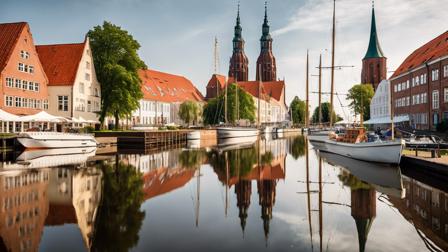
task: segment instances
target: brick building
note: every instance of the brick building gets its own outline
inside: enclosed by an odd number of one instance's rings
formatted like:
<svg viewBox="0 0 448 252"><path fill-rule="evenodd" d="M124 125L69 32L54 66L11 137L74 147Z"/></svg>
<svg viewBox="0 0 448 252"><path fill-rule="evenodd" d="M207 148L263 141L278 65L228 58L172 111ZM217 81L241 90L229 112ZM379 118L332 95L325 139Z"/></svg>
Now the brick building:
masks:
<svg viewBox="0 0 448 252"><path fill-rule="evenodd" d="M369 84L373 85L374 90L376 91L378 86L381 81L387 79L387 59L384 55L379 43L377 34L374 8L372 7L371 27L369 43L367 51L362 61L361 83L365 84Z"/></svg>
<svg viewBox="0 0 448 252"><path fill-rule="evenodd" d="M441 121L448 118L448 31L442 34L417 49L405 59L391 77L391 89L393 100L393 110L395 115L408 115L410 119L410 125L417 129L430 130L434 130Z"/></svg>
<svg viewBox="0 0 448 252"><path fill-rule="evenodd" d="M34 114L42 110L48 110L49 106L47 86L48 80L36 51L32 34L29 25L25 22L19 22L17 23L6 23L0 24L0 109L13 114L20 115L27 115Z"/></svg>
<svg viewBox="0 0 448 252"><path fill-rule="evenodd" d="M258 110L258 99L260 99L260 123L271 123L280 122L286 120L288 111L285 99L285 81L277 81L276 69L276 60L272 51L272 44L273 40L270 34L269 29L267 11L267 7L265 6L264 20L262 26L262 35L260 39L260 53L257 60L256 81L248 81L248 61L244 51L244 40L241 35L242 28L240 23L239 6L233 41L233 53L230 61L229 70L229 77L217 74L213 74L206 87L206 99L215 98L224 92L227 83L235 83L252 96L254 100L255 104ZM258 90L258 85L262 86L259 93Z"/></svg>

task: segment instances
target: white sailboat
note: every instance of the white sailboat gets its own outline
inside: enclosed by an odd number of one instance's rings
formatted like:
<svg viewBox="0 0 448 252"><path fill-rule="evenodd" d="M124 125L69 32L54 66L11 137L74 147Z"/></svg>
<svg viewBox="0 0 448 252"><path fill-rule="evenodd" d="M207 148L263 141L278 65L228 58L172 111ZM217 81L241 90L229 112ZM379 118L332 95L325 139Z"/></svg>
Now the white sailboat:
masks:
<svg viewBox="0 0 448 252"><path fill-rule="evenodd" d="M363 114L361 111L361 128L356 128L346 129L345 134L335 134L333 131L328 134L311 134L309 137L310 142L319 150L337 154L348 157L364 161L376 162L394 164L399 164L401 159L403 149L405 145L404 140L395 140L392 132L392 140L383 142L383 141L366 142L365 131L362 125L362 120ZM334 5L333 16L332 53L332 79L333 80L334 61L335 21L335 3ZM331 99L332 101L334 87L332 82L331 93ZM333 110L333 104L331 101L330 108L330 114ZM332 126L332 122L330 122L330 127ZM392 131L393 133L393 122L392 124ZM392 112L391 117L393 118Z"/></svg>
<svg viewBox="0 0 448 252"><path fill-rule="evenodd" d="M97 143L93 135L85 134L59 133L61 132L23 132L18 135L17 140L26 148L38 148L42 149L57 148L67 148L90 147L96 147Z"/></svg>

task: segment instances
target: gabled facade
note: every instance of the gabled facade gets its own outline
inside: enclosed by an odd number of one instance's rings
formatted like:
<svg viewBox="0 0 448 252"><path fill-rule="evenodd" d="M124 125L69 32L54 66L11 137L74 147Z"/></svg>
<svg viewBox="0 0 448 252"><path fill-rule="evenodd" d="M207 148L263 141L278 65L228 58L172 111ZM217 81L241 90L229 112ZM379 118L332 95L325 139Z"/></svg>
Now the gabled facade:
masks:
<svg viewBox="0 0 448 252"><path fill-rule="evenodd" d="M206 87L206 96L205 98L206 100L217 97L222 94L225 88L226 84L226 76L221 75L217 74L213 74Z"/></svg>
<svg viewBox="0 0 448 252"><path fill-rule="evenodd" d="M393 102L394 115L408 115L410 119L410 125L417 129L430 130L434 130L442 120L448 120L448 30L417 49L408 56L395 71L390 79Z"/></svg>
<svg viewBox="0 0 448 252"><path fill-rule="evenodd" d="M142 82L141 88L144 96L140 101L140 106L132 115L132 125L139 125L152 126L170 124L183 124L184 122L178 117L179 105L185 101L192 101L200 103L201 106L204 101L204 97L197 89L190 80L182 76L162 72L149 69L145 70L141 69L138 73Z"/></svg>
<svg viewBox="0 0 448 252"><path fill-rule="evenodd" d="M41 61L49 80L48 89L50 104L49 109L49 113L54 115L85 120L98 122L98 116L97 112L100 111L101 99L101 88L96 76L89 40L86 36L85 41L81 43L67 44L43 45L36 46Z"/></svg>
<svg viewBox="0 0 448 252"><path fill-rule="evenodd" d="M391 113L390 106L390 82L386 80L382 80L379 84L370 104L370 120L381 119L385 119L390 120L390 111Z"/></svg>
<svg viewBox="0 0 448 252"><path fill-rule="evenodd" d="M380 46L377 33L375 15L374 8L372 8L372 12L371 27L369 43L367 51L362 61L361 83L366 84L371 84L376 91L379 83L383 80L387 79L387 65L386 67L387 60Z"/></svg>
<svg viewBox="0 0 448 252"><path fill-rule="evenodd" d="M49 106L47 86L48 80L41 63L35 48L33 37L28 24L24 22L18 23L10 23L0 24L0 109L13 114L20 115L27 115L34 114L43 110L48 110Z"/></svg>

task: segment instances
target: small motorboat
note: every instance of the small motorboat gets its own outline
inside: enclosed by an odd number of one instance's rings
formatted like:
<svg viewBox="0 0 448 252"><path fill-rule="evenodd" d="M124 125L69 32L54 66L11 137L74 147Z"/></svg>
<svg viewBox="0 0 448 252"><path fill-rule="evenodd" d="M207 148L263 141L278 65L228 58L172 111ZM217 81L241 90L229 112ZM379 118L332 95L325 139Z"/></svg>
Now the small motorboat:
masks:
<svg viewBox="0 0 448 252"><path fill-rule="evenodd" d="M234 138L247 137L258 136L260 131L256 128L246 127L218 127L217 130L217 138L219 139Z"/></svg>
<svg viewBox="0 0 448 252"><path fill-rule="evenodd" d="M393 164L399 164L405 144L404 140L384 141L379 140L374 142L368 142L367 139L364 128L354 128L346 130L344 134L339 134L331 133L326 136L322 134L314 135L310 135L308 138L313 146L321 151L329 152L364 161Z"/></svg>
<svg viewBox="0 0 448 252"><path fill-rule="evenodd" d="M426 135L411 135L411 137L407 139L406 138L405 144L406 142L406 148L415 149L448 149L448 142L446 142L441 139L437 136L433 135L428 136Z"/></svg>
<svg viewBox="0 0 448 252"><path fill-rule="evenodd" d="M40 149L61 148L68 148L91 147L96 147L97 143L93 135L85 134L66 133L54 132L25 132L18 135L17 139L25 148L29 149L36 148Z"/></svg>
<svg viewBox="0 0 448 252"><path fill-rule="evenodd" d="M187 139L188 141L195 140L200 140L201 138L201 132L198 130L193 130L195 131L191 131L187 133Z"/></svg>

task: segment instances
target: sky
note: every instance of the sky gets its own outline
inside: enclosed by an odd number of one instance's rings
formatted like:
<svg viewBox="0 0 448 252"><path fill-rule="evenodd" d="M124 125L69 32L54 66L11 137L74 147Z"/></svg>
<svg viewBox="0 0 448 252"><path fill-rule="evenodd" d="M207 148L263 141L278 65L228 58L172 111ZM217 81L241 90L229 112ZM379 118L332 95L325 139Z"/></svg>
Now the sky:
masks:
<svg viewBox="0 0 448 252"><path fill-rule="evenodd" d="M232 49L232 42L238 0L78 0L74 1L54 0L1 0L0 5L0 23L24 21L29 23L36 44L81 43L86 33L95 26L109 21L128 31L141 45L139 55L151 69L185 76L193 82L204 95L206 85L214 71L214 37L218 38L219 66L219 73L227 75ZM286 84L286 100L288 105L295 95L305 100L305 82L306 50L310 52L310 74L316 76L319 54L322 54L324 66L329 66L331 62L332 0L271 0L267 2L269 22L273 39L273 52L277 61L277 78L284 79ZM387 59L389 77L406 57L419 47L447 30L448 18L446 11L448 0L376 0L375 11L380 44ZM372 0L336 0L336 34L335 65L355 66L335 71L335 91L344 95L352 85L360 83L361 64L368 45L372 4ZM264 0L240 0L240 9L246 55L249 59L249 80L255 80L255 64L260 51L260 40L264 13ZM348 103L343 95L338 95L335 99L335 110L342 116L349 113L349 109L345 107ZM323 91L330 91L330 70L323 70ZM310 76L310 91L317 91L317 77ZM317 94L310 94L311 107L317 106ZM323 96L324 101L329 100L329 96Z"/></svg>

